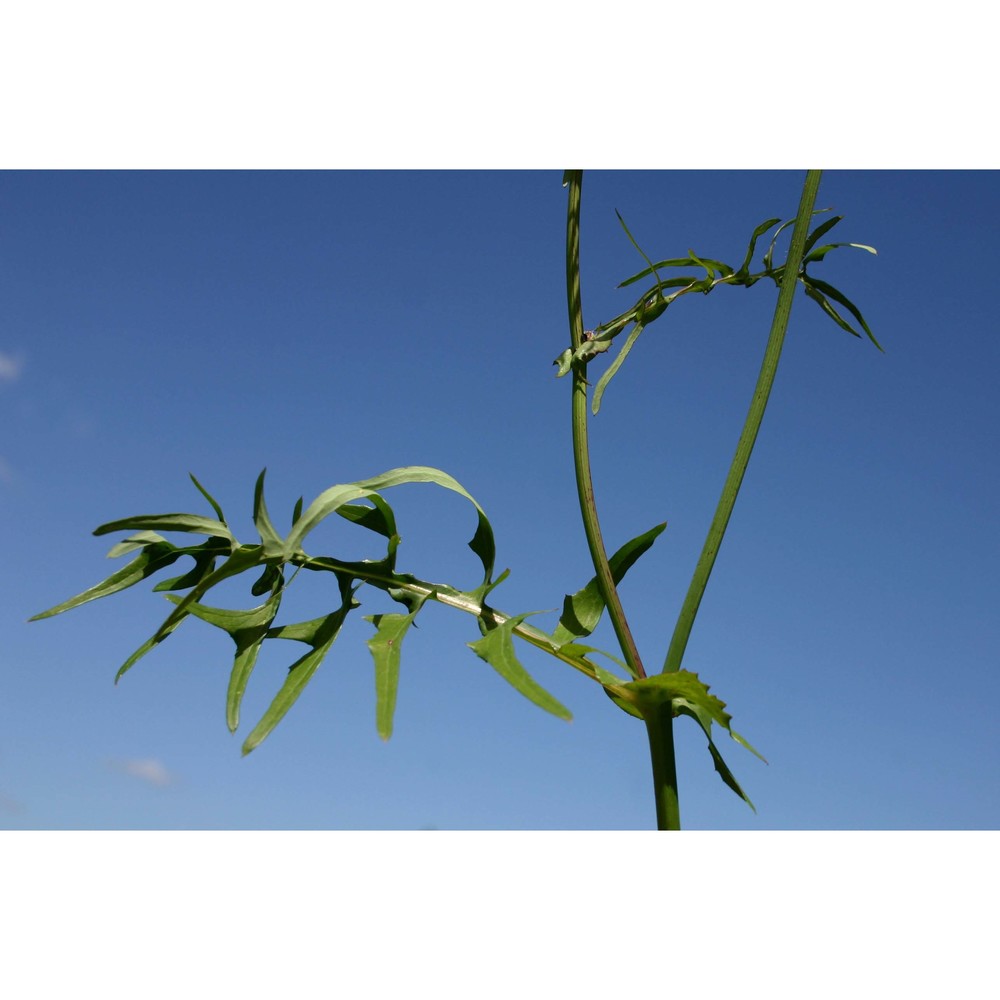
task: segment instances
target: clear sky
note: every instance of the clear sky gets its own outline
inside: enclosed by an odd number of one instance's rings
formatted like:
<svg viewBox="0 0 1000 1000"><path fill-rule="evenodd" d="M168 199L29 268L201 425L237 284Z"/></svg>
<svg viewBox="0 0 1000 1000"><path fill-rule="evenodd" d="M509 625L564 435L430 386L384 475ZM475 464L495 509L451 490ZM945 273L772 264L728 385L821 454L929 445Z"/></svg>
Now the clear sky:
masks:
<svg viewBox="0 0 1000 1000"><path fill-rule="evenodd" d="M528 703L465 646L479 637L472 617L429 606L405 641L394 737L385 744L376 735L368 615L395 608L370 588L303 696L263 746L241 759L240 742L274 694L291 659L286 648L263 655L250 683L240 733L227 733L223 705L233 646L224 634L192 619L113 686L115 671L170 610L148 583L42 623L25 620L100 580L117 566L103 557L116 538L90 536L97 524L136 513L212 512L187 478L192 471L223 505L240 541L255 541L250 515L255 477L266 466L270 512L284 529L296 498L402 465L436 465L459 479L489 513L498 539L498 566L512 572L490 599L508 613L553 609L591 577L571 473L569 379L555 380L551 361L568 344L564 270L565 193L559 172L5 172L0 175L0 539L6 584L0 611L0 827L11 829L648 829L654 822L645 731L580 674L522 645L522 663L575 714L565 724ZM800 292L764 427L684 661L726 702L736 728L769 759L766 766L722 735L718 745L759 810L756 815L721 783L694 722L678 721L681 818L688 829L993 829L999 824L998 672L998 347L991 262L1000 218L1000 182L989 172L828 171L817 203L845 216L830 238L875 245L879 256L843 248L813 269L861 307L886 354L840 330ZM766 282L681 300L640 339L591 426L597 498L610 548L666 519L667 530L627 577L621 591L644 659L658 669L727 468L760 364L776 293ZM583 303L588 327L626 309L634 295L614 286L643 265L614 218L616 207L653 259L694 252L738 265L757 223L796 212L800 171L606 172L585 174L582 229ZM478 583L472 507L433 486L389 490L402 530L399 569L464 588ZM345 522L314 533L311 552L377 558L381 551ZM287 622L334 609L326 578L304 578ZM615 638L604 621L594 644L612 650ZM230 608L259 602L233 587Z"/></svg>

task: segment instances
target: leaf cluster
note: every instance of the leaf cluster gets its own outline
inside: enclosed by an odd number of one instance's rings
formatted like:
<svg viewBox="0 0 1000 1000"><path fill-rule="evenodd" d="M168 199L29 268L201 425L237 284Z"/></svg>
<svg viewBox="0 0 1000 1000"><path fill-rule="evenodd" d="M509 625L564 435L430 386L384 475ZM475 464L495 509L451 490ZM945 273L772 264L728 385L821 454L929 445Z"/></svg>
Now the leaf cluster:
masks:
<svg viewBox="0 0 1000 1000"><path fill-rule="evenodd" d="M553 362L557 367L557 377L562 377L575 367L585 370L589 361L610 349L615 339L630 327L627 337L612 363L599 380L592 399L592 412L598 413L606 387L625 361L643 330L662 315L671 304L682 296L696 292L706 295L721 285L751 287L763 278L771 279L779 288L784 277L785 264L774 265L774 257L778 236L796 220L767 219L753 230L742 263L735 268L717 259L699 256L689 249L687 256L653 262L637 244L620 213L616 213L628 239L648 264L645 268L620 282L617 287L624 288L652 276L656 283L645 290L630 308L586 333L584 341L576 349L568 348ZM844 316L845 310L877 348L882 349L859 309L837 288L809 273L809 265L820 262L834 249L850 246L877 255L875 248L863 244L839 242L821 244L820 240L844 218L838 215L828 219L814 229L807 239L804 256L796 277L807 295L841 328L857 337L862 335ZM761 271L750 271L759 240L776 227L761 261ZM685 270L684 274L662 278L659 269Z"/></svg>
<svg viewBox="0 0 1000 1000"><path fill-rule="evenodd" d="M524 697L557 717L570 720L570 711L532 677L515 654L514 636L563 661L598 683L623 710L638 718L652 702L645 694L650 681L637 678L623 661L583 643L601 620L605 608L596 577L565 599L557 626L550 634L525 621L539 611L510 616L489 606L486 598L508 575L507 569L494 578L495 542L492 527L483 509L461 484L441 470L420 466L395 469L369 479L330 487L304 509L301 497L295 505L290 532L283 537L275 527L264 498L265 471L255 481L253 519L260 541L245 545L236 538L218 502L192 474L192 482L212 507L215 518L185 513L134 516L103 524L93 532L99 536L119 531L134 532L109 550L110 559L137 552L133 560L98 584L30 619L41 620L124 590L164 570L186 556L194 561L185 573L162 580L154 586L174 607L156 630L118 669L116 681L192 616L226 632L235 646L226 699L226 722L231 732L238 730L242 701L264 642L284 639L307 647L289 666L285 679L242 745L244 755L259 745L288 713L330 652L348 616L362 606L357 594L365 584L386 594L406 611L363 616L375 629L367 644L374 663L377 731L384 740L392 735L403 640L429 600L475 615L481 636L467 645ZM482 564L482 583L470 590L428 581L396 569L400 536L393 510L380 491L404 483L432 483L462 495L476 508L477 526L469 545ZM309 554L303 546L309 533L332 514L384 539L385 552L377 558L358 561ZM278 624L278 615L285 592L302 570L334 575L339 604L328 613L312 620ZM675 714L692 714L706 732L714 760L722 761L709 733L712 721L729 730L729 717L696 675L683 670L670 676L677 686ZM248 590L264 602L246 609L227 609L203 602L209 591L223 581L249 573L255 577ZM609 560L616 585L666 528L661 523L623 544ZM174 545L161 532L204 536L200 544ZM727 783L746 799L724 764L719 769ZM597 653L625 673L625 677L592 659Z"/></svg>

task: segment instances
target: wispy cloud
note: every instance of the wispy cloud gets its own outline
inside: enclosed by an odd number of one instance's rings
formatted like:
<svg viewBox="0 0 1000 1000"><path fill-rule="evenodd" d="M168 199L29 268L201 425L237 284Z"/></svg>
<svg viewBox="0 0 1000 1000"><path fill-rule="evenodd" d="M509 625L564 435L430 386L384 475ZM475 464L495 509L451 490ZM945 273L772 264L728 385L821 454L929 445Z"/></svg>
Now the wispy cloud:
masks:
<svg viewBox="0 0 1000 1000"><path fill-rule="evenodd" d="M0 351L0 382L13 382L19 378L24 367L24 362L22 357L13 355Z"/></svg>
<svg viewBox="0 0 1000 1000"><path fill-rule="evenodd" d="M8 485L13 484L15 480L15 473L13 468L7 460L0 454L0 483Z"/></svg>
<svg viewBox="0 0 1000 1000"><path fill-rule="evenodd" d="M160 760L149 758L129 759L112 762L114 768L154 786L163 787L175 782L175 777Z"/></svg>

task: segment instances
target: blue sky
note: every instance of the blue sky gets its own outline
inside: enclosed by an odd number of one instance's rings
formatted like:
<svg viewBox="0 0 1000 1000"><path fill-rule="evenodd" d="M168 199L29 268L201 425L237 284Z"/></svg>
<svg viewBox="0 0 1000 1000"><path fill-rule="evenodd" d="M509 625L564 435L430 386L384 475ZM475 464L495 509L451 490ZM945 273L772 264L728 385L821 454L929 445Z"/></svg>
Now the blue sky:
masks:
<svg viewBox="0 0 1000 1000"><path fill-rule="evenodd" d="M644 730L579 674L523 646L522 663L575 714L567 725L521 698L464 645L479 637L472 617L430 606L405 642L394 738L385 744L376 735L368 615L393 607L368 589L320 671L273 736L244 760L239 743L273 695L290 660L285 649L263 656L250 684L240 734L227 733L223 710L232 646L224 634L191 620L113 687L116 668L159 624L169 607L147 584L41 623L25 619L97 582L116 567L103 557L115 539L90 536L97 524L136 513L211 512L186 476L192 471L220 501L241 541L252 541L252 483L266 465L270 511L284 525L297 498L402 465L436 465L460 480L490 514L507 579L491 600L508 613L555 608L591 576L572 482L568 380L555 380L552 360L568 342L563 259L566 195L557 172L73 172L0 173L0 545L9 583L0 613L0 827L12 829L649 829L653 818ZM825 173L818 203L845 217L830 237L877 246L879 257L844 248L814 270L857 302L887 353L840 330L800 293L770 408L684 661L726 702L736 728L770 760L767 767L726 738L719 745L758 809L756 816L720 782L694 723L678 722L682 820L689 829L996 829L998 596L996 327L989 269L1000 211L996 173L880 170ZM667 530L623 582L622 595L646 664L659 665L737 439L765 343L776 291L766 283L681 300L641 338L591 426L597 498L611 548L665 519ZM755 224L795 213L803 174L795 171L593 171L584 177L582 246L584 319L590 327L630 306L632 295L614 286L643 265L615 220L616 207L654 259L694 252L739 264ZM473 510L457 496L423 485L390 490L403 535L399 568L466 588L478 583ZM319 528L311 548L350 559L379 555L345 525ZM285 621L332 611L321 579L305 579ZM613 649L611 628L602 622L595 645ZM228 607L258 602L233 586Z"/></svg>

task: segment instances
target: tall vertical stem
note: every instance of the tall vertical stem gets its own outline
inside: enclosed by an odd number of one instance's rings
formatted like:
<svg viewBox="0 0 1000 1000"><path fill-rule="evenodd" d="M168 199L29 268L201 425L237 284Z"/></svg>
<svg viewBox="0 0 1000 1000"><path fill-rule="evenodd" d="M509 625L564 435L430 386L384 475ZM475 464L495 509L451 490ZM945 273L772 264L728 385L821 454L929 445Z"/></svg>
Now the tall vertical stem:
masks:
<svg viewBox="0 0 1000 1000"><path fill-rule="evenodd" d="M679 671L695 618L724 535L754 446L774 380L788 324L802 258L821 177L821 171L812 170L807 173L793 231L769 338L760 372L737 448L723 487L721 496L671 639L664 666L664 672Z"/></svg>
<svg viewBox="0 0 1000 1000"><path fill-rule="evenodd" d="M607 609L625 660L639 678L644 678L646 674L624 613L609 564L600 528L593 486L589 453L587 387L584 364L574 363L572 371L572 439L577 488L585 532L601 595ZM566 171L565 182L569 187L566 262L568 304L571 341L574 351L581 345L583 338L583 319L580 286L580 208L582 188L582 171Z"/></svg>
<svg viewBox="0 0 1000 1000"><path fill-rule="evenodd" d="M572 370L572 428L574 463L582 518L598 585L626 661L639 678L645 678L646 674L625 617L609 565L598 521L589 457L586 364L574 362ZM658 830L678 830L680 826L671 705L656 708L651 716L645 719L652 763ZM565 182L569 187L566 260L567 264L567 296L572 345L574 352L583 342L583 322L580 286L579 251L580 206L582 187L582 171L566 171Z"/></svg>

